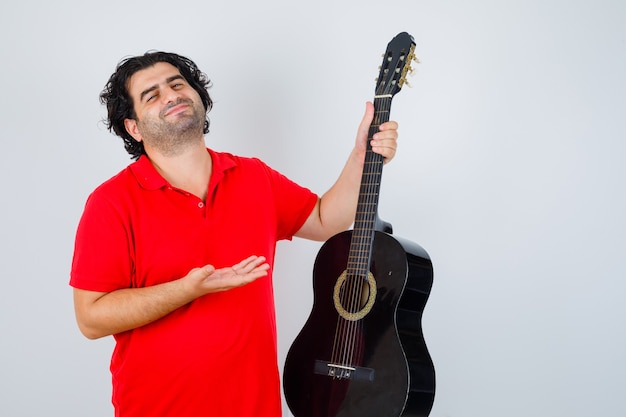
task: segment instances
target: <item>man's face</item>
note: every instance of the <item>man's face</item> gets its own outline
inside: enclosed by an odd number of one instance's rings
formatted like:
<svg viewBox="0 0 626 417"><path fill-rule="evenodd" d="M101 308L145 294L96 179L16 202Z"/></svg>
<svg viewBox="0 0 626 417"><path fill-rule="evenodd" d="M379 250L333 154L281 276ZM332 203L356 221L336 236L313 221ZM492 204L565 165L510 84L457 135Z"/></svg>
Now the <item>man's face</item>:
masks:
<svg viewBox="0 0 626 417"><path fill-rule="evenodd" d="M199 95L174 66L168 63L160 62L151 67L139 71L132 75L128 83L128 92L133 101L136 119L125 119L126 130L138 141L143 141L147 151L154 149L164 154L171 154L181 150L181 146L203 139L203 130L205 118L205 110Z"/></svg>

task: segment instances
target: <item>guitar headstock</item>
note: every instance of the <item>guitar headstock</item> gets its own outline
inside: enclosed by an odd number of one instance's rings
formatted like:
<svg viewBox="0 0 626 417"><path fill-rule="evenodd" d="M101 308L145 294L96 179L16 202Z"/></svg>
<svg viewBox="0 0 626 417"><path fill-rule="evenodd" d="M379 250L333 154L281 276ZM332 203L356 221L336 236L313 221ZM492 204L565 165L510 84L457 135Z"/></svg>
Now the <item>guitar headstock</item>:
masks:
<svg viewBox="0 0 626 417"><path fill-rule="evenodd" d="M411 65L412 61L419 62L416 57L414 51L416 45L411 35L405 32L401 32L390 41L385 52L377 81L376 90L376 96L392 96L399 92L402 87L406 82L406 76L414 71Z"/></svg>

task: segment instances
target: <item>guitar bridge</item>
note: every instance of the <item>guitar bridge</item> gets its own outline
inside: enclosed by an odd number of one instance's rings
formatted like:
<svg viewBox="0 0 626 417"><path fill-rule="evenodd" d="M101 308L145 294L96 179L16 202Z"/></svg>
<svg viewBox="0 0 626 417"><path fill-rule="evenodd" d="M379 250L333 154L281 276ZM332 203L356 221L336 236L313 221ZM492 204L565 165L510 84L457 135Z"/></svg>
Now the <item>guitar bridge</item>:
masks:
<svg viewBox="0 0 626 417"><path fill-rule="evenodd" d="M318 375L322 375L330 377L334 379L347 379L374 382L374 369L363 367L342 365L320 360L315 360L314 373Z"/></svg>

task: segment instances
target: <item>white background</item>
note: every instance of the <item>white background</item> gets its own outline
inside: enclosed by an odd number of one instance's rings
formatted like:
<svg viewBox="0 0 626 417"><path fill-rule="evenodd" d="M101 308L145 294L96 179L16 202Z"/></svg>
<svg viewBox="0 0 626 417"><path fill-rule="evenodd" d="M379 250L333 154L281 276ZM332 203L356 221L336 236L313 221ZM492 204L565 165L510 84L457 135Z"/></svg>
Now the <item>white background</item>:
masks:
<svg viewBox="0 0 626 417"><path fill-rule="evenodd" d="M434 259L435 281L422 326L437 372L437 392L432 417L626 416L625 324L626 176L626 3L622 0L494 0L318 1L307 3L285 1L134 1L24 0L0 5L0 193L0 408L5 416L111 417L109 361L113 339L86 341L76 328L68 279L75 228L89 191L131 162L119 139L104 129L98 95L120 58L154 49L174 51L192 58L212 78L215 104L207 145L219 150L257 156L295 180L321 193L332 184L350 151L366 100L372 99L377 68L388 41L401 30L413 34L421 62L410 84L393 99L392 118L400 122L400 150L395 160L384 169L380 216L392 223L397 234L421 244ZM275 272L281 360L309 313L311 301L311 268L320 244L296 240L279 244Z"/></svg>

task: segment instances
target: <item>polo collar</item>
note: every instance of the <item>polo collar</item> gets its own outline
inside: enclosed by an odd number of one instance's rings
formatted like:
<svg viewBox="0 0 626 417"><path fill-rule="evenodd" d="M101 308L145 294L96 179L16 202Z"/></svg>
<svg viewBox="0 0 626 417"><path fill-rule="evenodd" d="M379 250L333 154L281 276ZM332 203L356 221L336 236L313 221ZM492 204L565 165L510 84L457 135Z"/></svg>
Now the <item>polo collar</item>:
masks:
<svg viewBox="0 0 626 417"><path fill-rule="evenodd" d="M169 184L158 172L154 167L147 156L144 154L135 162L131 164L129 168L142 188L149 190L157 190L169 186ZM216 152L208 148L207 149L212 159L212 172L208 188L210 192L221 180L225 175L226 171L236 166L237 164L233 156L227 153Z"/></svg>

